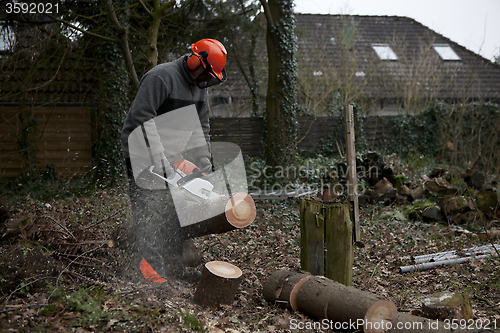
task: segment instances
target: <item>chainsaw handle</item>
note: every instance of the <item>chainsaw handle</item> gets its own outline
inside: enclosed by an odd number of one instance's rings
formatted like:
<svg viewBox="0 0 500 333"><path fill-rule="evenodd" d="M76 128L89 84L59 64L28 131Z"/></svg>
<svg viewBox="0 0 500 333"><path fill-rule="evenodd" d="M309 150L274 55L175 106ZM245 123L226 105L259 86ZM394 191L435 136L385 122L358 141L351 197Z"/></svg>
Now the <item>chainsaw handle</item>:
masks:
<svg viewBox="0 0 500 333"><path fill-rule="evenodd" d="M165 181L165 182L169 182L169 180L161 175L153 171L155 167L154 165L153 165L148 168L148 169L150 173Z"/></svg>
<svg viewBox="0 0 500 333"><path fill-rule="evenodd" d="M184 177L178 180L177 185L180 186L184 185L184 184L193 179L201 177L203 174L203 173L207 172L211 169L211 165L207 165L202 169L196 169L192 172Z"/></svg>

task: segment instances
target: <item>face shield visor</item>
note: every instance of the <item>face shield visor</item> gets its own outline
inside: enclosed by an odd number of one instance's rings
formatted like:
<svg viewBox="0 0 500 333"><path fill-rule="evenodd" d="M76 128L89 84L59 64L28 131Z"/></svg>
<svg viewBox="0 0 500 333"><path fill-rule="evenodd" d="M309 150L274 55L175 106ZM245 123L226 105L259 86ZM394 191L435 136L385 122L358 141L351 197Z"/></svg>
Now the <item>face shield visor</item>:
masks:
<svg viewBox="0 0 500 333"><path fill-rule="evenodd" d="M196 85L201 89L210 87L211 86L225 82L227 79L227 75L224 67L220 73L214 72L213 67L209 64L208 59L208 52L202 51L200 54L204 65L205 71L198 76L195 80Z"/></svg>

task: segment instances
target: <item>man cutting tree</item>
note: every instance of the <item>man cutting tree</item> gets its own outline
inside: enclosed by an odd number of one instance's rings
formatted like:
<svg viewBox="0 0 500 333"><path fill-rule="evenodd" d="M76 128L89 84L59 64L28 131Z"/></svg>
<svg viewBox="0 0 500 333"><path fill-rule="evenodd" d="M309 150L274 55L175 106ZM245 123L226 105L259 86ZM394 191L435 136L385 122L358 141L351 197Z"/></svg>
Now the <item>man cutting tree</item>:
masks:
<svg viewBox="0 0 500 333"><path fill-rule="evenodd" d="M181 263L183 244L182 231L170 191L165 184L146 171L150 169L170 180L183 157L182 153L188 150L192 152L195 165L201 169L207 170L211 169L209 137L209 109L207 88L226 81L225 67L227 52L225 48L219 41L212 39L203 39L191 45L192 53L181 57L173 62L161 64L148 71L141 79L138 92L127 114L122 131L121 139L124 156L126 161L130 190L130 197L133 216L133 229L130 247L133 254L133 269L138 268L141 276L150 281L162 284L169 277L191 280L196 279L200 273L186 270ZM137 133L141 133L139 140L133 141ZM144 156L139 164L137 156ZM141 142L137 145L130 142Z"/></svg>

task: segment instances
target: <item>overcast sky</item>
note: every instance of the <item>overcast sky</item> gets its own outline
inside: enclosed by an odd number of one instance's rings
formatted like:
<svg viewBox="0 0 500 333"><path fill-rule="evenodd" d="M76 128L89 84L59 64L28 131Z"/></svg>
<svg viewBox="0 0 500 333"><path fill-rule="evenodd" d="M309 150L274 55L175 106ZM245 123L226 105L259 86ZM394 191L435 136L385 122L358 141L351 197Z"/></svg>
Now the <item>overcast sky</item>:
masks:
<svg viewBox="0 0 500 333"><path fill-rule="evenodd" d="M459 44L491 60L496 56L500 55L500 0L376 0L294 0L296 13L372 15L393 15L410 17Z"/></svg>

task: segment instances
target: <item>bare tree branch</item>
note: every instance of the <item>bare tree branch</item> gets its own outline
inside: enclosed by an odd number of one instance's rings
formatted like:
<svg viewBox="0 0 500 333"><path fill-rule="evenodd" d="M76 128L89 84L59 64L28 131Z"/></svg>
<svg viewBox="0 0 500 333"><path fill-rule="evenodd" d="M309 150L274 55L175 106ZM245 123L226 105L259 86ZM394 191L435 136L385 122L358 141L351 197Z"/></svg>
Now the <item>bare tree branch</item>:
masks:
<svg viewBox="0 0 500 333"><path fill-rule="evenodd" d="M89 36L90 36L101 39L102 40L110 42L117 43L119 42L118 39L105 36L90 32L79 27L65 20L56 17L51 14L47 13L45 13L45 15L56 21L64 24L72 28L73 29L78 31Z"/></svg>
<svg viewBox="0 0 500 333"><path fill-rule="evenodd" d="M109 17L113 24L115 30L118 36L118 42L120 46L122 53L124 57L126 68L130 76L132 83L133 87L137 90L139 89L139 80L136 72L131 53L130 47L129 47L127 31L119 22L113 7L112 0L103 0Z"/></svg>
<svg viewBox="0 0 500 333"><path fill-rule="evenodd" d="M147 13L152 17L152 13L150 9L148 8L147 7L143 1L142 0L138 0L139 2Z"/></svg>

